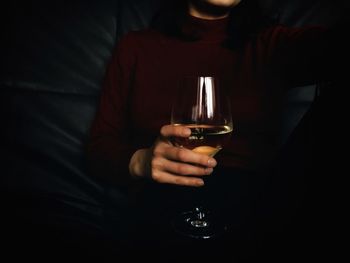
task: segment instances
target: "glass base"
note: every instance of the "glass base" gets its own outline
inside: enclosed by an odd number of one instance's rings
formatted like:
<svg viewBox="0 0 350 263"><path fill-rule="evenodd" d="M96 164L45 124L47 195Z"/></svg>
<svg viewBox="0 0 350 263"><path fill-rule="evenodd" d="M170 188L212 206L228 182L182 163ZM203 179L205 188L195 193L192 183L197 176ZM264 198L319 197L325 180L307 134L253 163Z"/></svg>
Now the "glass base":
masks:
<svg viewBox="0 0 350 263"><path fill-rule="evenodd" d="M227 229L226 225L223 221L218 218L214 217L207 211L203 212L197 208L193 211L189 211L181 214L176 217L172 222L174 229L179 233L188 237L198 239L211 239L215 238L224 234Z"/></svg>

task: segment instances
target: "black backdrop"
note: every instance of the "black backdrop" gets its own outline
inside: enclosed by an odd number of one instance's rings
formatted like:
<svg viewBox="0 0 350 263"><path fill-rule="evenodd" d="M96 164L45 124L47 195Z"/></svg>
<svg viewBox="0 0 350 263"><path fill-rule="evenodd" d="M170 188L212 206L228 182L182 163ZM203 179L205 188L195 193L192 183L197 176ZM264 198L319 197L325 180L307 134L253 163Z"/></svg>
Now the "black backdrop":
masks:
<svg viewBox="0 0 350 263"><path fill-rule="evenodd" d="M62 0L42 1L28 1L12 0L6 7L2 7L1 26L0 116L2 125L1 134L3 141L1 149L1 182L3 191L23 195L35 196L34 200L49 197L69 205L72 210L78 209L93 214L87 220L87 225L96 222L103 211L101 204L107 201L117 205L122 205L123 197L110 186L101 184L86 174L86 163L84 149L90 125L94 116L103 77L113 47L121 36L130 30L137 30L147 26L158 5L161 0L106 0L68 1ZM333 183L339 176L332 167L334 163L326 163L319 152L315 153L315 146L319 145L321 140L319 130L324 129L319 104L305 115L314 97L314 87L301 88L294 91L290 96L286 113L289 117L283 141L293 158L301 152L297 160L306 162L307 169L317 175L301 179L306 186L314 185L312 194L305 209L316 214L309 218L308 227L313 227L312 233L317 233L322 236L318 231L329 218L338 215L335 203L339 201L337 194L338 186ZM337 21L344 11L337 1L314 0L306 1L288 1L267 0L261 1L265 11L268 15L278 18L281 23L294 26L313 24L331 25ZM5 199L4 203L11 207L13 200ZM46 204L39 213L46 216ZM328 173L326 177L320 175L321 170ZM319 223L317 217L324 217ZM293 183L301 183L298 178ZM295 130L296 124L302 124ZM333 230L327 230L328 236ZM334 122L334 127L340 124ZM337 221L331 218L329 222ZM325 144L332 147L330 142ZM327 104L331 100L327 97Z"/></svg>

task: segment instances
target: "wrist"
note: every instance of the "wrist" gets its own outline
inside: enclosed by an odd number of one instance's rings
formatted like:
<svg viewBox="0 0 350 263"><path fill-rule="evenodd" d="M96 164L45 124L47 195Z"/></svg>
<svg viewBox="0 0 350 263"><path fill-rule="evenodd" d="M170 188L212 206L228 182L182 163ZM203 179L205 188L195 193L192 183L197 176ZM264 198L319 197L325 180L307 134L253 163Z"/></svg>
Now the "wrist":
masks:
<svg viewBox="0 0 350 263"><path fill-rule="evenodd" d="M150 150L145 148L146 149L140 149L135 152L132 156L129 163L129 172L132 177L136 179L146 177L149 172L150 166Z"/></svg>

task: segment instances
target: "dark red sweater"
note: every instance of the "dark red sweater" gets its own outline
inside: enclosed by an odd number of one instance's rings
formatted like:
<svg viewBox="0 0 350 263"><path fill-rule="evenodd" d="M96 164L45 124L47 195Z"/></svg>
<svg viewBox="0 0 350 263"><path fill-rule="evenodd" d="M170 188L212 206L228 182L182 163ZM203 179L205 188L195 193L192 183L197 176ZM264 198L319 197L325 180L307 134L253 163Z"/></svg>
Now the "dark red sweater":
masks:
<svg viewBox="0 0 350 263"><path fill-rule="evenodd" d="M100 164L101 173L111 172L118 176L127 174L129 160L136 149L150 147L158 135L161 126L170 123L170 108L176 89L177 80L185 75L207 75L219 77L224 88L228 90L231 101L234 126L233 134L230 143L216 156L220 165L255 170L269 163L274 157L278 148L276 141L278 116L282 97L287 87L304 84L316 79L318 73L319 55L322 49L318 44L321 28L292 29L279 26L267 28L241 48L228 48L221 44L227 37L226 30L227 18L213 21L189 17L186 26L198 27L201 34L198 41L186 41L164 35L154 30L146 30L138 32L130 32L121 39L110 62L104 84L99 109L92 127L89 148L89 155L93 161Z"/></svg>

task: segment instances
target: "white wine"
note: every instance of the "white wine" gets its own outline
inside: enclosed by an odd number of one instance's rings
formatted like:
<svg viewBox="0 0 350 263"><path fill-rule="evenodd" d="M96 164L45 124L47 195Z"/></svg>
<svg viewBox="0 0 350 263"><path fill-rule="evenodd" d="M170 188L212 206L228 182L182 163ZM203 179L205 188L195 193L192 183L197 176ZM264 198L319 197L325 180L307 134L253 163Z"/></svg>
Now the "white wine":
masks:
<svg viewBox="0 0 350 263"><path fill-rule="evenodd" d="M213 157L221 150L221 146L219 149L219 147L215 148L210 146L199 146L197 147L192 149L193 152L204 154L208 156Z"/></svg>
<svg viewBox="0 0 350 263"><path fill-rule="evenodd" d="M201 152L212 156L216 154L229 139L231 135L232 129L230 126L222 126L206 125L190 124L186 125L180 124L174 124L180 126L185 126L191 129L191 135L186 138L178 137L174 138L175 144L197 152Z"/></svg>

